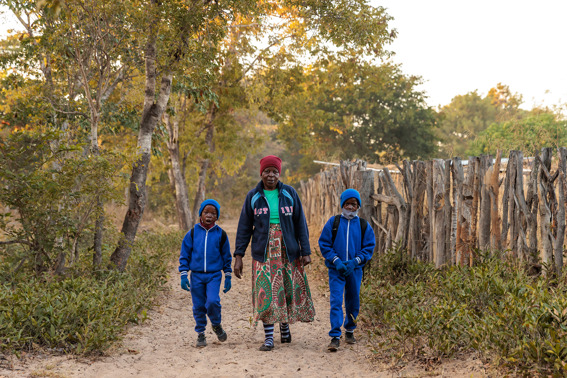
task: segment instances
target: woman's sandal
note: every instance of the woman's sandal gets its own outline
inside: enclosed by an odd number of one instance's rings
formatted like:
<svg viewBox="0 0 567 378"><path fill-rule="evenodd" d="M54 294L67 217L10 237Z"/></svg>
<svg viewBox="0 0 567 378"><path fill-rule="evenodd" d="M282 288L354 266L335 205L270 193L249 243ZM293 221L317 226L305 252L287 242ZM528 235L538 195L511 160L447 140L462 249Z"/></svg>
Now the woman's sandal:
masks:
<svg viewBox="0 0 567 378"><path fill-rule="evenodd" d="M281 337L281 341L282 345L284 343L291 343L292 339L292 338L290 333L288 337Z"/></svg>
<svg viewBox="0 0 567 378"><path fill-rule="evenodd" d="M262 344L262 346L258 349L261 351L271 351L274 347L275 346L271 345Z"/></svg>

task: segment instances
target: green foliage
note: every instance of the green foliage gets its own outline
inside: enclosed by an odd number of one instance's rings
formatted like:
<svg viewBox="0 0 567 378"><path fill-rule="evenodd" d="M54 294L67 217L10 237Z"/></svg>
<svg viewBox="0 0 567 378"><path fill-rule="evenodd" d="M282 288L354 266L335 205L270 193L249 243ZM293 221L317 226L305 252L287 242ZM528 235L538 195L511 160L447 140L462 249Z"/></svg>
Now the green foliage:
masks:
<svg viewBox="0 0 567 378"><path fill-rule="evenodd" d="M91 269L85 262L76 266L67 278L55 277L46 274L39 277L31 277L20 273L16 278L7 270L8 266L0 260L0 349L12 351L32 349L33 344L61 351L83 354L99 353L120 338L127 323L139 323L147 318L147 310L167 279L167 267L177 251L182 235L176 233L159 235L155 234L143 234L135 243L127 271L123 273L112 271L102 271L93 276L85 273Z"/></svg>
<svg viewBox="0 0 567 378"><path fill-rule="evenodd" d="M522 269L498 254L482 256L476 267L452 267L439 271L424 263L410 261L403 251L394 251L382 257L367 277L362 292L363 309L361 315L373 325L373 330L383 349L389 348L399 356L409 353L413 356L421 356L437 358L463 352L475 351L488 360L496 357L493 363L523 374L552 375L560 376L567 373L567 287L564 276L559 282L551 282L543 278L529 277Z"/></svg>
<svg viewBox="0 0 567 378"><path fill-rule="evenodd" d="M22 258L32 262L36 271L54 268L58 254L67 251L72 251L85 228L93 224L96 216L95 205L98 200L120 199L116 185L117 181L114 176L124 162L120 156L106 153L96 156L84 155L81 146L68 143L63 132L50 130L40 131L19 130L0 140L0 202L12 211L0 217L0 227L4 233L4 238L22 246L25 252Z"/></svg>
<svg viewBox="0 0 567 378"><path fill-rule="evenodd" d="M308 68L294 67L286 71L276 70L266 73L265 78L267 86L274 89L268 97L272 100L266 107L269 113L278 123L278 137L287 143L289 149L297 142L302 153L321 159L335 158L344 159L360 158L372 162L387 162L404 158L426 157L434 151L434 141L432 130L434 123L434 111L425 104L424 94L415 90L420 81L417 77L404 75L397 66L385 64L377 66L355 58L343 62L339 61L323 61Z"/></svg>
<svg viewBox="0 0 567 378"><path fill-rule="evenodd" d="M495 155L498 149L503 151L504 157L512 150L519 150L523 152L525 156L534 156L544 147L561 147L567 145L567 121L550 112L534 110L522 118L498 123L491 124L487 129L480 133L470 148L470 154L476 156L483 154L490 154Z"/></svg>
<svg viewBox="0 0 567 378"><path fill-rule="evenodd" d="M502 122L521 118L525 112L519 109L523 97L517 94L513 94L508 86L498 83L496 87L490 89L486 96L482 97L475 91L462 95L455 96L449 105L442 106L437 116L437 137L440 142L440 151L441 157L450 158L456 156L464 158L471 154L471 145L476 138L494 122Z"/></svg>

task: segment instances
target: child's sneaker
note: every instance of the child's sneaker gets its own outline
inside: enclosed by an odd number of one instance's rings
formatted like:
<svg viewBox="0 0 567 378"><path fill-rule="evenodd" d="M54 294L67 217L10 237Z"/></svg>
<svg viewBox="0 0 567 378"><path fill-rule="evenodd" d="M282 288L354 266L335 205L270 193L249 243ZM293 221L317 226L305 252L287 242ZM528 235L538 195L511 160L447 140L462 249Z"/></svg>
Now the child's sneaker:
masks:
<svg viewBox="0 0 567 378"><path fill-rule="evenodd" d="M352 331L353 332L346 331L345 334L345 342L348 344L356 344L356 339L354 336L354 332Z"/></svg>
<svg viewBox="0 0 567 378"><path fill-rule="evenodd" d="M336 352L338 349L340 345L340 341L339 337L333 337L331 340L330 344L328 346L328 350L332 352Z"/></svg>
<svg viewBox="0 0 567 378"><path fill-rule="evenodd" d="M212 328L214 332L217 336L219 341L223 342L227 340L227 334L224 330L220 324L215 326L213 324Z"/></svg>
<svg viewBox="0 0 567 378"><path fill-rule="evenodd" d="M199 333L198 336L196 346L198 348L202 348L207 346L206 337L204 333Z"/></svg>

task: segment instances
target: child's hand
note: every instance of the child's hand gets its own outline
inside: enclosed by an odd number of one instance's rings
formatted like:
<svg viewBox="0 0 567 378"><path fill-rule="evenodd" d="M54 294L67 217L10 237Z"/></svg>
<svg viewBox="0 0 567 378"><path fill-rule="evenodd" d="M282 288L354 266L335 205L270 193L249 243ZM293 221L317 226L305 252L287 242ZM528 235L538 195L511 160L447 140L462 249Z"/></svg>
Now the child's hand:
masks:
<svg viewBox="0 0 567 378"><path fill-rule="evenodd" d="M347 277L348 276L353 272L357 265L357 262L354 260L349 260L345 262L345 267L346 265L345 271L343 274L343 276Z"/></svg>
<svg viewBox="0 0 567 378"><path fill-rule="evenodd" d="M181 276L181 288L187 291L190 291L190 284L186 275L182 275L184 276Z"/></svg>
<svg viewBox="0 0 567 378"><path fill-rule="evenodd" d="M338 272L342 274L344 276L347 269L347 268L340 259L336 259L335 263L334 264Z"/></svg>
<svg viewBox="0 0 567 378"><path fill-rule="evenodd" d="M225 276L224 287L223 293L227 293L231 288L231 276Z"/></svg>

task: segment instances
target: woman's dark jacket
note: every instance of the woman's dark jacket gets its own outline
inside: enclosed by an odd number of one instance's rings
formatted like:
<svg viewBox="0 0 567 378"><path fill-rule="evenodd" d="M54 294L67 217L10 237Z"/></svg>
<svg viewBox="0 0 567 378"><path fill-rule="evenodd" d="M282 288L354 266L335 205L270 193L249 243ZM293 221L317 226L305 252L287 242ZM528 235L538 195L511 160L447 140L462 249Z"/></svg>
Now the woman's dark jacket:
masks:
<svg viewBox="0 0 567 378"><path fill-rule="evenodd" d="M264 186L261 180L256 187L248 192L242 208L237 231L234 256L243 256L252 236L251 250L253 259L265 263L268 241L270 213L268 203L264 193ZM277 186L279 201L279 215L284 243L289 261L292 262L300 256L310 255L309 233L301 202L297 193L293 187L278 182Z"/></svg>

